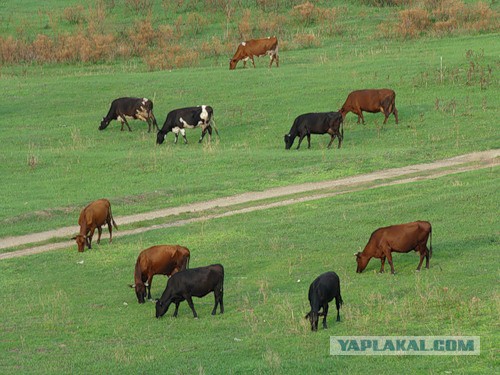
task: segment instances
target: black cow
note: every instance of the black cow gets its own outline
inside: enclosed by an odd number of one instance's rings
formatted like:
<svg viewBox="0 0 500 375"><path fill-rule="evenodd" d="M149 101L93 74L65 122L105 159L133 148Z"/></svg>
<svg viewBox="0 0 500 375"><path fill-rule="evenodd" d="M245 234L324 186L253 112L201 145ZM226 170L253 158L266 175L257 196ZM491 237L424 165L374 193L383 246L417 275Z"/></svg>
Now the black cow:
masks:
<svg viewBox="0 0 500 375"><path fill-rule="evenodd" d="M343 136L343 126L342 128L343 119L341 114L337 112L326 112L324 113L309 113L298 116L295 120L288 134L285 135L284 138L286 149L290 149L293 144L296 137L299 136L299 142L297 148L298 150L304 137L307 136L308 144L308 148L311 148L310 139L310 134L330 134L331 139L328 145L329 149L335 137L338 137L338 148L341 147Z"/></svg>
<svg viewBox="0 0 500 375"><path fill-rule="evenodd" d="M209 293L214 291L215 301L215 305L212 311L212 315L215 315L218 304L220 304L220 313L224 313L223 302L224 267L220 264L215 264L210 266L188 269L178 272L171 276L167 283L166 288L161 297L156 303L156 317L158 318L164 315L168 310L171 303L175 303L176 308L173 316L177 317L180 302L187 300L195 318L198 317L193 304L192 297L203 297Z"/></svg>
<svg viewBox="0 0 500 375"><path fill-rule="evenodd" d="M150 132L152 125L158 130L159 130L156 119L152 111L153 109L153 102L146 98L123 97L113 100L113 101L107 115L103 119L99 127L99 131L106 128L112 120L119 120L121 123L121 131L124 131L124 125L125 123L131 132L131 129L126 118L138 119L148 123L148 132Z"/></svg>
<svg viewBox="0 0 500 375"><path fill-rule="evenodd" d="M182 135L186 144L187 140L185 133L185 128L195 128L201 125L202 133L198 143L201 143L207 131L208 131L211 140L212 130L212 124L217 135L219 134L213 122L213 108L209 106L203 105L201 106L184 108L173 110L169 112L162 128L157 135L157 144L162 144L166 136L169 132L173 132L175 135L175 143L177 143L179 131Z"/></svg>
<svg viewBox="0 0 500 375"><path fill-rule="evenodd" d="M317 277L310 286L308 296L311 308L311 311L304 317L310 320L312 330L317 332L319 316L323 315L323 329L327 328L326 322L328 310L328 303L335 298L337 311L337 321L340 321L340 312L339 314L340 307L343 303L340 291L340 281L338 275L334 272L326 272ZM324 309L320 314L319 310L322 308Z"/></svg>

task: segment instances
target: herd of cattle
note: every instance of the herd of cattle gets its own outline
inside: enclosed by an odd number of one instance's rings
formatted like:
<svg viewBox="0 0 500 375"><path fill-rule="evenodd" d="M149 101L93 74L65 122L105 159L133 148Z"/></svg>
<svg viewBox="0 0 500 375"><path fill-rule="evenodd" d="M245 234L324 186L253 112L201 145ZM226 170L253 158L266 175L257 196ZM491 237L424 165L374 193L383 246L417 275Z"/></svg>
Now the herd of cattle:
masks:
<svg viewBox="0 0 500 375"><path fill-rule="evenodd" d="M358 124L361 119L365 123L363 112L377 113L382 112L385 116L384 125L392 113L395 118L396 124L398 124L398 112L395 105L395 91L390 89L366 89L351 92L338 112L308 113L300 115L296 118L290 130L284 137L285 149L290 149L296 137L299 138L297 149L299 149L303 138L307 137L309 149L311 134L328 134L332 137L327 147L330 148L334 139L338 137L338 148L340 148L343 138L343 122L347 113L352 112L358 116ZM183 136L184 142L187 143L185 129L201 127L202 133L199 142L201 143L207 131L211 140L212 128L219 135L213 119L213 107L205 105L176 109L169 112L161 130L159 128L153 112L153 102L146 98L123 97L113 100L107 115L101 122L98 130L104 130L113 119L121 122L121 131L125 124L130 132L131 130L126 118L142 120L148 123L148 133L152 127L158 130L156 144L163 144L166 135L172 131L175 135L175 143L177 143L179 132ZM235 69L238 62L243 60L245 67L246 61L250 59L255 68L254 56L270 55L270 68L273 62L279 67L278 42L277 37L270 37L242 42L230 62L230 70Z"/></svg>
<svg viewBox="0 0 500 375"><path fill-rule="evenodd" d="M224 312L223 298L224 268L219 264L189 269L190 250L180 245L156 245L141 251L136 261L134 272L134 284L129 286L135 290L137 299L140 304L145 303L146 299L151 300L151 288L154 275L165 275L169 277L164 293L156 302L156 318L162 317L167 311L170 305L175 303L175 310L173 316L177 316L180 302L186 300L196 319L198 317L191 297L203 297L212 292L214 293L215 304L211 315L216 315L217 306L220 306L220 314ZM380 228L374 231L363 251L356 254L357 266L356 272L361 273L366 267L371 258L381 259L380 273L384 273L384 265L387 258L391 268L391 274L395 273L392 258L392 252L405 253L413 250L419 252L420 260L417 268L419 272L425 256L427 270L432 252L432 228L430 223L425 221L418 221L409 223ZM323 327L327 328L326 322L329 304L335 297L337 312L337 321L340 321L340 308L343 302L340 290L340 280L336 272L327 272L317 277L310 285L308 297L311 309L305 317L310 320L311 330L317 330L319 317L323 315ZM107 199L99 199L86 206L81 212L79 218L80 232L75 238L79 252L83 252L86 247L91 249L94 232L98 230L97 244L101 241L102 227L107 223L112 243L112 228L117 226L113 218L110 203ZM430 236L430 248L426 247Z"/></svg>
<svg viewBox="0 0 500 375"><path fill-rule="evenodd" d="M179 245L157 245L141 251L135 264L133 288L139 303L145 303L146 299L151 300L151 286L154 275L166 275L168 279L166 287L160 299L156 300L156 318L161 317L167 312L171 303L175 304L174 318L178 315L179 302L186 300L196 319L197 315L191 297L203 297L213 291L215 299L212 315L216 314L217 306L220 306L220 314L224 312L223 298L224 268L220 263L204 267L189 268L190 252L187 248ZM377 113L381 111L385 115L384 125L392 113L398 125L398 112L395 105L395 92L389 88L352 91L338 112L308 113L299 115L284 138L286 149L290 149L298 136L297 150L306 136L309 149L311 134L330 134L328 149L337 137L339 149L343 139L343 122L347 113L352 112L364 123L363 112ZM157 131L156 144L162 144L168 132L173 132L177 144L179 132L187 144L185 129L201 127L200 143L208 131L210 140L213 129L219 135L213 119L213 107L206 105L176 109L169 112L160 130L153 112L153 102L146 98L123 97L113 101L107 115L102 120L98 130L104 130L112 120L120 120L122 132L125 124L131 132L127 117L148 122L148 132L155 127ZM356 272L362 273L371 258L381 259L380 273L384 272L385 259L390 263L391 274L395 273L392 258L392 252L406 253L414 250L420 253L419 272L425 256L427 269L432 255L432 228L429 222L419 221L381 228L374 231L363 251L356 254L357 267ZM311 309L307 314L312 330L317 330L319 317L323 316L323 328L327 327L326 321L330 302L335 299L338 322L340 318L340 308L343 302L340 290L340 280L336 272L326 272L317 277L310 285L308 297ZM91 249L94 232L98 230L98 244L102 233L102 226L107 224L112 242L112 228L118 229L112 215L110 202L104 198L88 204L81 212L79 218L80 232L75 238L80 253L87 247ZM230 61L230 70L235 69L238 62L243 60L244 64L250 59L255 68L254 56L270 55L270 68L273 62L279 67L278 42L276 37L243 41ZM430 249L426 246L430 236Z"/></svg>

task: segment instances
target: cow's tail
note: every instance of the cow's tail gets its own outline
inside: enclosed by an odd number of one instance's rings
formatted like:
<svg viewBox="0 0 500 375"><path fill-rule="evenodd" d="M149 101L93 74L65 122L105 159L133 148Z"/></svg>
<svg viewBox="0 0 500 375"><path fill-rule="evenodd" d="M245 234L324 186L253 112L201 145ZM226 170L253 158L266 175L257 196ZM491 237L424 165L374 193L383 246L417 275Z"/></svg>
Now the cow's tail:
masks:
<svg viewBox="0 0 500 375"><path fill-rule="evenodd" d="M340 123L340 128L342 140L343 140L344 136L343 122L343 118L341 114Z"/></svg>
<svg viewBox="0 0 500 375"><path fill-rule="evenodd" d="M432 225L430 225L430 230L429 234L430 240L429 257L430 258L432 258Z"/></svg>
<svg viewBox="0 0 500 375"><path fill-rule="evenodd" d="M212 117L210 121L210 125L212 126L215 131L216 134L219 139L220 139L220 136L214 120L213 117Z"/></svg>
<svg viewBox="0 0 500 375"><path fill-rule="evenodd" d="M111 205L109 208L109 217L115 229L118 229L118 227L115 221L114 220L111 209Z"/></svg>

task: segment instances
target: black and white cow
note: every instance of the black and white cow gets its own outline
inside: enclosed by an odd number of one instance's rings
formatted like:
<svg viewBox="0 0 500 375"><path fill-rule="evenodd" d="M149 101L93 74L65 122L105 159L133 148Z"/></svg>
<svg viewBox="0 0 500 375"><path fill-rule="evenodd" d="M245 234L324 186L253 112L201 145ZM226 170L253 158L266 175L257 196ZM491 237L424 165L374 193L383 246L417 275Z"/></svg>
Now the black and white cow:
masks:
<svg viewBox="0 0 500 375"><path fill-rule="evenodd" d="M126 118L138 119L148 123L148 132L150 132L152 125L158 130L159 130L156 119L152 111L153 109L153 102L146 98L123 97L113 100L113 101L107 115L103 119L99 127L99 131L106 128L112 120L117 120L121 122L121 131L124 131L124 124L126 124L130 132L131 130Z"/></svg>
<svg viewBox="0 0 500 375"><path fill-rule="evenodd" d="M203 105L202 106L182 108L173 110L169 112L162 128L157 135L157 144L162 144L166 136L169 132L173 132L175 135L175 143L177 143L179 133L181 133L184 139L184 142L187 143L187 139L185 133L185 128L195 128L201 125L202 133L198 143L201 143L207 131L208 131L210 139L212 134L212 124L217 136L218 132L213 121L213 110L211 106Z"/></svg>

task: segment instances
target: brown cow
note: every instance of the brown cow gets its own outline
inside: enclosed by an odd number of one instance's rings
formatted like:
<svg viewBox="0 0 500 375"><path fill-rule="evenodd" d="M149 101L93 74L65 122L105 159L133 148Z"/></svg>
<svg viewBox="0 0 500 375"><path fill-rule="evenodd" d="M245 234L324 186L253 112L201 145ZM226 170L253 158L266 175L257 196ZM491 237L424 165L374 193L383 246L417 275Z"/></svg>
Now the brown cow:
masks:
<svg viewBox="0 0 500 375"><path fill-rule="evenodd" d="M357 261L357 273L361 273L366 267L370 259L373 257L381 259L381 266L380 273L384 273L384 265L386 257L391 267L391 273L395 274L392 258L392 252L406 253L412 250L420 252L420 261L417 268L419 272L425 255L426 261L426 268L429 269L429 260L432 255L432 228L430 223L426 221L417 221L414 222L380 228L373 232L368 242L363 251L355 254ZM427 241L430 235L430 251L427 247Z"/></svg>
<svg viewBox="0 0 500 375"><path fill-rule="evenodd" d="M107 223L110 235L110 244L112 241L112 223L117 230L118 228L112 216L111 207L110 202L106 199L99 199L89 204L81 211L78 222L80 226L80 234L72 238L76 240L79 252L83 252L85 245L91 250L91 244L95 229L98 228L98 237L97 242L99 245L102 232L101 226Z"/></svg>
<svg viewBox="0 0 500 375"><path fill-rule="evenodd" d="M344 119L348 112L352 112L358 115L357 123L359 124L361 118L363 125L365 122L362 111L373 113L381 112L384 113L385 117L383 124L386 124L388 118L392 113L395 118L396 124L398 124L398 112L395 105L395 97L396 95L394 91L390 89L369 89L365 90L358 90L350 93L342 107L339 111L342 115Z"/></svg>
<svg viewBox="0 0 500 375"><path fill-rule="evenodd" d="M153 246L142 251L137 258L134 275L135 284L129 286L135 289L136 294L139 304L145 303L146 291L147 286L147 298L151 299L150 291L152 283L153 276L159 274L170 276L180 271L184 270L188 267L190 256L190 251L185 247L178 245L160 245Z"/></svg>
<svg viewBox="0 0 500 375"><path fill-rule="evenodd" d="M246 67L246 60L250 59L255 69L254 56L260 57L266 55L266 54L270 56L270 62L269 67L270 69L274 60L279 68L278 45L278 39L274 36L270 37L261 39L253 39L246 41L242 42L238 47L236 52L233 57L230 61L230 70L235 69L238 61L243 60L244 64L244 67Z"/></svg>

